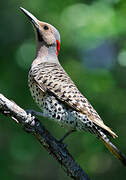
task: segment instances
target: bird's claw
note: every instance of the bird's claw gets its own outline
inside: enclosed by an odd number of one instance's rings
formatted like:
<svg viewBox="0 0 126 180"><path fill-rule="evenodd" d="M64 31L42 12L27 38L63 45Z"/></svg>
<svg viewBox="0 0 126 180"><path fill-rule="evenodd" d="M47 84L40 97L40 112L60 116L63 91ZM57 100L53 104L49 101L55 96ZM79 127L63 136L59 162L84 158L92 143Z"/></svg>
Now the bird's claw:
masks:
<svg viewBox="0 0 126 180"><path fill-rule="evenodd" d="M27 115L31 114L33 117L36 113L36 111L32 109L27 109L26 111Z"/></svg>
<svg viewBox="0 0 126 180"><path fill-rule="evenodd" d="M24 125L24 130L29 133L36 131L35 130L34 125L35 127L35 118L34 113L35 115L34 110L26 110L27 116L27 118Z"/></svg>
<svg viewBox="0 0 126 180"><path fill-rule="evenodd" d="M62 142L62 140L59 140L58 143L63 147L61 148L66 149L67 148L67 144Z"/></svg>
<svg viewBox="0 0 126 180"><path fill-rule="evenodd" d="M35 110L30 109L29 111L29 109L25 111L27 112L25 113L30 114L43 117L43 113L35 111Z"/></svg>
<svg viewBox="0 0 126 180"><path fill-rule="evenodd" d="M27 121L26 119L25 123L31 125L29 126L34 126L35 124L35 115L34 117L33 113L29 113L28 111L27 116Z"/></svg>
<svg viewBox="0 0 126 180"><path fill-rule="evenodd" d="M35 129L32 127L24 126L23 128L27 133L31 133L35 132Z"/></svg>

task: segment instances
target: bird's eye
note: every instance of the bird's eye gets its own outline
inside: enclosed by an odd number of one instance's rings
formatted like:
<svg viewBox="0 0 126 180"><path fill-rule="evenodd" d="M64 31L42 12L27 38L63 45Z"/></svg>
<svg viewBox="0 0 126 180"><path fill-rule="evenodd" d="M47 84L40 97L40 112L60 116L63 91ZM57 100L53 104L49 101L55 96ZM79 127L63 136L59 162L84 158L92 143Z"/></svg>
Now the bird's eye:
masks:
<svg viewBox="0 0 126 180"><path fill-rule="evenodd" d="M44 30L48 30L49 29L48 26L45 25L44 28Z"/></svg>

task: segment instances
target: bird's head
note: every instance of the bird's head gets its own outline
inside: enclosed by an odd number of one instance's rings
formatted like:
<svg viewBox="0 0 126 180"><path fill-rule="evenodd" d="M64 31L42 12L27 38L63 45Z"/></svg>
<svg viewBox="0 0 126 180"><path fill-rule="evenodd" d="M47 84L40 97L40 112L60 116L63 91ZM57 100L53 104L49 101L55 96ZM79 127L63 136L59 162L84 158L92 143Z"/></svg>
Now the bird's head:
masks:
<svg viewBox="0 0 126 180"><path fill-rule="evenodd" d="M57 57L60 49L60 35L57 29L53 26L45 22L40 21L33 15L25 9L21 7L20 8L28 18L33 25L36 33L37 40L39 44L42 44L48 47L55 46L53 47L57 47L56 48Z"/></svg>

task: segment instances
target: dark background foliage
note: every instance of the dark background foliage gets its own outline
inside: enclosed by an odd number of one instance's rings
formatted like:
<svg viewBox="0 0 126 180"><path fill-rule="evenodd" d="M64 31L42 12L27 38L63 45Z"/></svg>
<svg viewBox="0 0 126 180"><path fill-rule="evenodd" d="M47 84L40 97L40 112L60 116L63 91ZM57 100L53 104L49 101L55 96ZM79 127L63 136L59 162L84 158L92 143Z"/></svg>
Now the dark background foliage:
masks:
<svg viewBox="0 0 126 180"><path fill-rule="evenodd" d="M61 37L61 49L59 58L62 65L81 91L89 100L98 112L106 124L110 126L119 136L114 142L125 154L126 152L126 65L126 0L104 0L100 1L82 0L68 0L58 1L44 0L8 1L1 1L0 10L0 93L2 93L25 109L32 109L39 110L31 97L27 83L27 75L35 53L35 37L33 32L33 28L19 8L21 6L33 13L38 19L53 24L60 31ZM31 135L26 133L8 118L0 115L0 178L6 180L18 180L22 179L27 180L37 179L50 180L65 180L69 179L64 173L59 165L36 141ZM124 166L109 153L101 142L96 138L88 133L82 133L78 132L73 134L65 141L68 145L69 150L75 158L78 163L85 169L92 179L103 180L109 180L113 178L114 180L125 179L126 175L126 170ZM56 124L46 119L41 118L43 123L52 133L55 137L60 138L66 131Z"/></svg>

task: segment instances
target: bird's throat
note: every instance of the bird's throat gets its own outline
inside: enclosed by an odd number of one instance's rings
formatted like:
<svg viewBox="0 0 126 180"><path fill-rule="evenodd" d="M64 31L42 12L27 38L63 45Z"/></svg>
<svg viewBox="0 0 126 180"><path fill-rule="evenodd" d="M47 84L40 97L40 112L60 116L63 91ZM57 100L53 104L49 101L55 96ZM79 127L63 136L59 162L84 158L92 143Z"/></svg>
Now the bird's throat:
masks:
<svg viewBox="0 0 126 180"><path fill-rule="evenodd" d="M38 43L36 49L36 54L35 59L32 64L34 66L40 63L45 62L55 63L59 63L58 61L57 54L57 50L56 46L52 45L54 46L46 46L46 45L42 43Z"/></svg>

